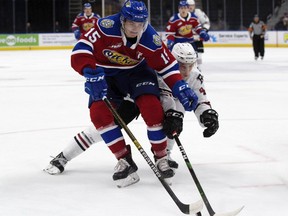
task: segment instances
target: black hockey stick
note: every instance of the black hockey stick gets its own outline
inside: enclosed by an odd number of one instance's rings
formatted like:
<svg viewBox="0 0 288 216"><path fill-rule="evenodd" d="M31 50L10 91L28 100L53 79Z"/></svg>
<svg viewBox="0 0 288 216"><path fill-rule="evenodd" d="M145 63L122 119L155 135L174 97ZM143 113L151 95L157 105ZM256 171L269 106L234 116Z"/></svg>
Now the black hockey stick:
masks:
<svg viewBox="0 0 288 216"><path fill-rule="evenodd" d="M208 211L210 216L236 216L244 207L244 206L232 212L222 213L215 213L215 212L212 208L208 200L207 196L206 196L202 187L194 171L186 153L183 146L180 141L176 133L173 136L178 146L189 171L192 176L193 179L205 205Z"/></svg>
<svg viewBox="0 0 288 216"><path fill-rule="evenodd" d="M163 178L158 170L154 164L140 144L129 129L126 124L107 98L108 97L103 97L102 101L103 100L109 109L112 113L114 117L118 122L121 127L125 130L127 134L133 142L150 167L171 197L180 210L185 214L196 214L202 210L203 206L203 202L200 200L196 202L189 205L190 204L185 204L180 201L174 193L171 188Z"/></svg>

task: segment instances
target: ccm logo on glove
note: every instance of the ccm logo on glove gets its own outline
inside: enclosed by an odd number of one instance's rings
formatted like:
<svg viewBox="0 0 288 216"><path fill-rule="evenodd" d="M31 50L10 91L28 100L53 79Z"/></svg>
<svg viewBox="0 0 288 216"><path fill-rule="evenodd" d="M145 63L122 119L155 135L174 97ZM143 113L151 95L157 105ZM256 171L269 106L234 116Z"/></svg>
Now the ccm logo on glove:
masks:
<svg viewBox="0 0 288 216"><path fill-rule="evenodd" d="M102 76L94 77L88 77L87 76L86 81L91 82L98 82L102 80L104 80L105 76L103 74Z"/></svg>

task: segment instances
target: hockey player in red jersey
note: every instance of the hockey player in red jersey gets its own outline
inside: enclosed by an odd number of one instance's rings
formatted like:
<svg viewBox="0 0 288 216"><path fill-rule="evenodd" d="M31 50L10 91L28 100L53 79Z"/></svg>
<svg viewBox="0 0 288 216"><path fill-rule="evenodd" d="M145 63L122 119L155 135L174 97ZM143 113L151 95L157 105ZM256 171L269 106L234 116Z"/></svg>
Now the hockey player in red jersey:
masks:
<svg viewBox="0 0 288 216"><path fill-rule="evenodd" d="M209 36L205 30L204 31L202 27L194 13L189 12L189 9L187 1L180 1L178 7L179 13L176 14L171 17L166 28L167 40L167 45L170 50L172 50L174 44L179 43L185 43L183 42L193 43L194 39L193 38L193 31L194 31L199 35L202 40L207 41L209 40Z"/></svg>
<svg viewBox="0 0 288 216"><path fill-rule="evenodd" d="M72 25L72 30L76 39L78 40L80 38L81 34L85 33L91 29L95 24L100 17L99 15L92 12L92 7L90 3L85 3L83 6L84 10L82 13L78 14L74 21Z"/></svg>
<svg viewBox="0 0 288 216"><path fill-rule="evenodd" d="M73 49L71 57L71 65L73 69L86 78L85 90L90 96L90 117L92 122L109 148L118 160L116 171L113 176L115 182L120 188L128 179L130 183L136 183L139 179L137 172L137 167L132 159L130 149L126 144L122 134L121 129L115 122L112 114L102 99L107 96L117 107L117 102L128 94L135 102L147 126L147 135L152 147L157 168L164 178L170 178L174 175L174 171L168 165L166 152L167 140L166 136L162 129L162 124L164 117L164 113L159 98L159 91L157 79L155 71L163 78L165 82L172 90L173 95L179 99L185 110L190 111L194 110L197 104L197 96L182 78L179 72L177 62L162 41L160 37L150 24L148 24L148 12L144 3L140 1L126 0L122 8L120 13L105 18L99 19L93 28L83 35Z"/></svg>
<svg viewBox="0 0 288 216"><path fill-rule="evenodd" d="M178 43L173 48L172 53L180 65L180 72L183 78L198 96L198 102L197 107L194 112L200 125L205 128L203 135L205 137L209 137L216 133L219 126L218 119L218 115L216 111L211 109L211 105L206 94L203 77L197 67L197 55L190 43ZM75 135L59 155L57 155L44 170L51 175L56 175L62 173L68 161L70 161L88 149L91 145L103 141L99 133L95 128L93 124L81 132ZM171 96L171 91L163 81L163 79L158 76L158 80L160 92L160 98L163 109L165 113L164 123L163 127L165 132L168 137L172 138L174 132L181 133L182 129L184 109L180 102ZM126 124L133 120L140 113L134 103L127 97L121 104L117 110ZM171 154L174 143L174 140L168 139L167 153L168 155L168 163L171 168L178 168L178 164L171 158Z"/></svg>

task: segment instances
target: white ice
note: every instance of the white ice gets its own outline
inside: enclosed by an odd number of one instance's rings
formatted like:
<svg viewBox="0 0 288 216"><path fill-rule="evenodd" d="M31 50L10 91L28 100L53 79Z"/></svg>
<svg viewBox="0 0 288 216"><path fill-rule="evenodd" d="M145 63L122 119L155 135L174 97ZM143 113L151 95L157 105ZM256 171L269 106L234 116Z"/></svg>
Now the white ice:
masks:
<svg viewBox="0 0 288 216"><path fill-rule="evenodd" d="M166 216L183 215L179 210L142 157L126 135L127 142L132 144L133 156L139 167L140 182L124 189L118 189L112 180L113 169L117 162L103 142L97 144L69 163L61 176L51 176L41 170L48 165L51 158L60 152L74 135L89 125L89 114L87 106L88 97L84 91L84 79L70 68L70 50L56 51L0 51L0 216L116 216L145 216L149 215ZM192 113L186 113L183 132L180 137L198 178L215 212L219 213L233 210L245 204L245 209L238 215L249 216L265 216L278 215L287 216L288 188L288 66L287 48L266 48L265 60L254 61L252 48L206 48L203 58L204 64L202 69L206 82L206 90L214 108L219 113L220 128L216 135L210 138L203 138L201 129ZM201 198L195 186L177 146L175 146L173 154L180 166L173 180L172 189L181 201L188 204ZM128 125L146 151L152 158L144 124L141 118ZM203 216L209 216L204 206Z"/></svg>

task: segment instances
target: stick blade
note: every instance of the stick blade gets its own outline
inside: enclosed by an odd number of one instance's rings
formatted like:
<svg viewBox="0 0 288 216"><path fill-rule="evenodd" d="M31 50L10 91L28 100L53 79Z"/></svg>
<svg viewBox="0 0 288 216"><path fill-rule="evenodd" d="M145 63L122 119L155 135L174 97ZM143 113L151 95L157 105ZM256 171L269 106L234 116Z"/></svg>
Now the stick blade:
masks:
<svg viewBox="0 0 288 216"><path fill-rule="evenodd" d="M214 216L235 216L241 212L244 207L243 205L242 207L234 211L225 213L215 213Z"/></svg>
<svg viewBox="0 0 288 216"><path fill-rule="evenodd" d="M190 204L189 207L189 214L195 214L199 212L203 209L203 201L201 200L197 200L199 201Z"/></svg>

